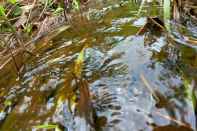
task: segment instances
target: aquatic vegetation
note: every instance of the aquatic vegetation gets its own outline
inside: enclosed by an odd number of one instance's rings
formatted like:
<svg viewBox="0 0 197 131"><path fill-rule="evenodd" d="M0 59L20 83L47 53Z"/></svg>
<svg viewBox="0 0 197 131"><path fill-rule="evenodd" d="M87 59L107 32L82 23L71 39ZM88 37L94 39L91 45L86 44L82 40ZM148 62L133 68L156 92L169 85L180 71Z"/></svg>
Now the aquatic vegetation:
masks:
<svg viewBox="0 0 197 131"><path fill-rule="evenodd" d="M196 10L194 4L196 0L183 0L183 3L176 0L103 0L35 0L27 1L9 0L1 2L0 9L0 28L1 26L0 38L0 130L4 131L23 130L88 131L110 131L114 130L123 131L127 131L134 130L138 131L186 130L191 131L196 129L196 82L197 78L196 35L195 20Z"/></svg>
<svg viewBox="0 0 197 131"><path fill-rule="evenodd" d="M80 52L75 62L74 70L74 74L77 75L75 76L79 78L82 77L83 68L84 62L84 57L85 53L84 55L85 50L87 47L87 45L85 45Z"/></svg>
<svg viewBox="0 0 197 131"><path fill-rule="evenodd" d="M171 9L171 1L169 0L164 0L163 9L164 14L164 18L165 26L170 33L170 20L172 15L171 12L172 12Z"/></svg>
<svg viewBox="0 0 197 131"><path fill-rule="evenodd" d="M55 129L55 131L63 131L57 126L59 125L51 125L45 124L47 125L40 125L33 127L37 130L42 129Z"/></svg>

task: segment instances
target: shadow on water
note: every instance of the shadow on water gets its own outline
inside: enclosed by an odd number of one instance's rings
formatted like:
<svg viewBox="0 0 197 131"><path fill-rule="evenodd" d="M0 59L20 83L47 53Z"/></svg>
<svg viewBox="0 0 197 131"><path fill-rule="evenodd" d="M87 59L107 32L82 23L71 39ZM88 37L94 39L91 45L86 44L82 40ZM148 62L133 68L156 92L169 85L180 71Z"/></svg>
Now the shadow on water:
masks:
<svg viewBox="0 0 197 131"><path fill-rule="evenodd" d="M87 16L82 18L78 14L74 17L71 25L68 29L57 36L51 38L45 39L35 44L35 49L36 57L27 56L22 75L19 79L13 69L13 65L9 65L0 74L0 123L0 130L5 131L23 131L36 130L35 126L46 124L57 124L66 130L81 131L95 130L102 131L169 131L190 131L196 129L195 104L191 99L191 93L190 89L195 92L196 73L197 69L196 49L179 43L169 41L167 36L162 32L154 34L151 30L147 30L143 35L139 36L135 35L138 31L147 21L146 17L137 18L135 15L138 9L136 4L132 4L128 1L96 1L97 4L93 6L83 14ZM74 76L76 60L80 55L83 49L82 77L78 78ZM160 10L159 5L156 9ZM141 12L146 14L145 10ZM84 48L85 44L89 46Z"/></svg>

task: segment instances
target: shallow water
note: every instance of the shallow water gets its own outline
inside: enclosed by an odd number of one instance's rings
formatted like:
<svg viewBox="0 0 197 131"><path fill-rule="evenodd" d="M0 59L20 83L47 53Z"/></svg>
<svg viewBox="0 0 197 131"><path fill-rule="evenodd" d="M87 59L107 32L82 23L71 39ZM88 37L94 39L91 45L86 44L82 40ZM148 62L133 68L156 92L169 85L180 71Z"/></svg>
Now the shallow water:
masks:
<svg viewBox="0 0 197 131"><path fill-rule="evenodd" d="M73 76L75 61L77 57L86 44L88 46L84 52L83 77L88 83L90 94L95 97L92 101L93 106L97 115L101 119L97 124L96 130L111 131L177 131L189 131L196 128L196 121L193 103L188 94L189 90L185 89L186 84L195 90L195 83L197 76L197 56L196 49L189 46L174 42L170 42L164 33L155 35L153 31L141 36L135 35L140 28L145 24L146 20L144 16L148 13L155 15L155 10L144 12L141 18L135 17L139 6L128 1L109 1L97 1L97 5L92 6L84 12L86 18L76 14L69 29L54 37L48 36L41 41L35 44L34 56L24 56L23 64L25 63L20 77L18 77L13 65L7 66L0 74L0 108L2 111L0 115L0 130L5 131L23 131L36 130L35 126L46 124L56 124L62 127L66 130L84 131L93 130L90 123L85 118L74 115L69 111L68 103L57 104L60 96L65 94L69 94L69 90L64 87L76 84ZM160 7L157 5L158 15L160 15ZM67 97L65 95L65 102Z"/></svg>

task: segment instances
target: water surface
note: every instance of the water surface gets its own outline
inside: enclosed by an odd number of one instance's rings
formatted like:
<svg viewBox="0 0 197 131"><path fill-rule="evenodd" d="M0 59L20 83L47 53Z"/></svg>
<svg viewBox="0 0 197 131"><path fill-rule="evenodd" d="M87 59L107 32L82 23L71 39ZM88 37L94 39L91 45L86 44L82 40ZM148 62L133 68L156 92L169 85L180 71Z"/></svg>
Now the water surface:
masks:
<svg viewBox="0 0 197 131"><path fill-rule="evenodd" d="M77 14L73 19L69 29L54 37L47 37L35 44L35 56L25 56L23 70L19 78L13 65L6 67L0 74L0 108L2 112L0 116L1 119L0 130L5 131L24 131L35 130L35 126L45 124L58 124L66 130L86 131L90 130L91 126L83 117L75 116L70 112L66 103L57 106L58 98L59 94L69 94L65 85L72 86L75 81L73 76L75 61L77 57L86 44L88 46L84 52L83 77L88 83L88 87L93 97L92 103L100 120L96 129L106 131L177 131L189 131L196 128L196 121L194 109L192 101L188 96L185 90L185 83L194 89L197 76L197 60L196 49L189 46L178 43L171 43L164 33L154 34L155 31L149 31L142 36L135 35L138 31L146 22L146 16L148 12L151 16L160 15L161 6L156 6L152 11L143 10L142 17L136 16L139 5L126 1L98 1L84 12L84 18ZM148 88L146 82L148 82Z"/></svg>

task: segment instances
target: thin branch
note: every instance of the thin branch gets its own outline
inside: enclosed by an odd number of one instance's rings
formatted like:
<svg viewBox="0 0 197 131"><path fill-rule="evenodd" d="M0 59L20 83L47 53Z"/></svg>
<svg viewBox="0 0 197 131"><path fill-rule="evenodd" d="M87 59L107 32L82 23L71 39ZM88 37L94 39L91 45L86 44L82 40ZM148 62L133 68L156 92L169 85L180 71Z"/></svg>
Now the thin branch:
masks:
<svg viewBox="0 0 197 131"><path fill-rule="evenodd" d="M160 101L159 97L157 96L155 92L152 88L152 87L149 83L148 81L143 74L140 74L140 77L145 86L145 88L146 86L148 90L153 96L156 100L156 101Z"/></svg>

